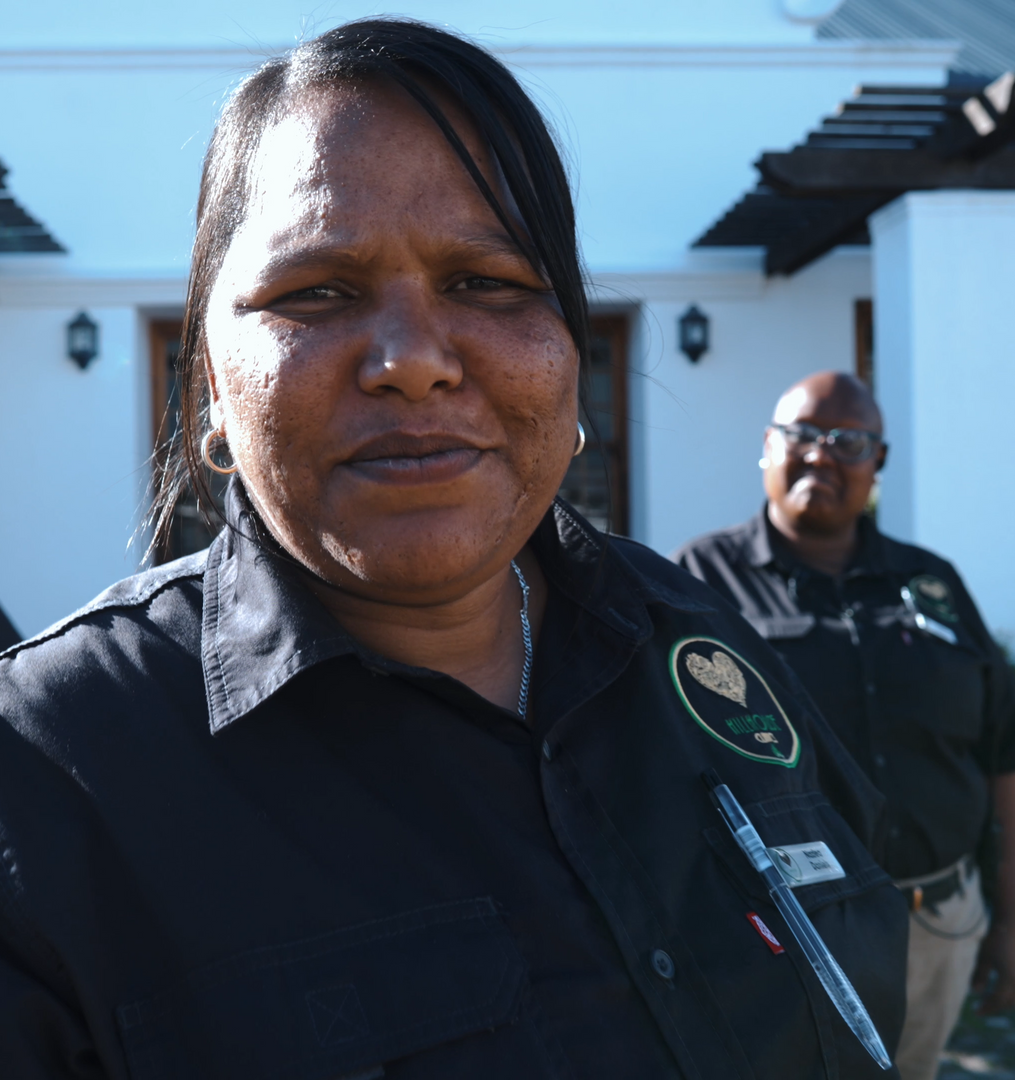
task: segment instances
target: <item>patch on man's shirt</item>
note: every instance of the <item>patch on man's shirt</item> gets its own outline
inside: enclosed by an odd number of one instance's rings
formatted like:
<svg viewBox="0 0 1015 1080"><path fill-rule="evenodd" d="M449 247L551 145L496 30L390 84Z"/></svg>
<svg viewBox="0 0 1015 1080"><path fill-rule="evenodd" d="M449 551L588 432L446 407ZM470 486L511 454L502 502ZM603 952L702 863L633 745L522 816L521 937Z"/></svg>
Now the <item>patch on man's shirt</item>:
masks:
<svg viewBox="0 0 1015 1080"><path fill-rule="evenodd" d="M916 605L926 614L943 622L954 623L958 622L958 616L956 612L952 592L948 584L934 575L923 574L915 577L909 582L909 588Z"/></svg>
<svg viewBox="0 0 1015 1080"><path fill-rule="evenodd" d="M800 740L786 714L763 678L746 660L719 640L706 637L688 637L675 642L670 653L670 673L682 702L696 722L709 734L735 752L752 760L792 768L797 764L800 754Z"/></svg>

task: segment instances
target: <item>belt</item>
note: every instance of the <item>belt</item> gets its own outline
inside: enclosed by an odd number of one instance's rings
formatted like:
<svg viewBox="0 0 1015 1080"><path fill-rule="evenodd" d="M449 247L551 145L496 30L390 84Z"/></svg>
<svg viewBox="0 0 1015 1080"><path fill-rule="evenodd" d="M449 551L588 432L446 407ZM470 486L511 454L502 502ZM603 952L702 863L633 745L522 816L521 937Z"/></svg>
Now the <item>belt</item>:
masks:
<svg viewBox="0 0 1015 1080"><path fill-rule="evenodd" d="M893 882L907 900L910 912L916 913L925 907L936 913L936 906L958 893L963 892L965 883L975 867L974 857L968 854L951 867L920 879L909 879Z"/></svg>

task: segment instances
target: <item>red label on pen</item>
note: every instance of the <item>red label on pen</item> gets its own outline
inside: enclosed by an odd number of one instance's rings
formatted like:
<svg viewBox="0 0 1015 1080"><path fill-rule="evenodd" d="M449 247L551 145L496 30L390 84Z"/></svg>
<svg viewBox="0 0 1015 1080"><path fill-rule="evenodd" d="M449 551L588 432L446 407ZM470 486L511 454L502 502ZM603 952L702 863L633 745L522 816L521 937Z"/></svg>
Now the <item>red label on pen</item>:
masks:
<svg viewBox="0 0 1015 1080"><path fill-rule="evenodd" d="M784 953L784 949L771 931L760 917L760 916L753 912L749 912L745 915L749 921L768 946L772 953L777 955Z"/></svg>

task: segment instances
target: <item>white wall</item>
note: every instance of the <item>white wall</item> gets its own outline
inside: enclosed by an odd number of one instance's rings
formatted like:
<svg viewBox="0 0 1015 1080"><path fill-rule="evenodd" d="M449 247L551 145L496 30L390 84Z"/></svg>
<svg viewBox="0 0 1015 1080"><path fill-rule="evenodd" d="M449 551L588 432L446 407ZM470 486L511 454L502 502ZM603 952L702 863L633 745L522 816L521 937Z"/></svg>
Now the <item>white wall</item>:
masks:
<svg viewBox="0 0 1015 1080"><path fill-rule="evenodd" d="M1012 539L1015 535L1015 480L1012 468L1011 430L1015 391L1015 322L1010 318L1015 277L1015 192L951 192L911 193L877 213L871 220L874 257L876 368L879 393L886 416L893 454L885 473L881 519L887 532L934 550L955 562L975 595L989 624L1002 634L1015 636L1015 575L1012 571Z"/></svg>
<svg viewBox="0 0 1015 1080"><path fill-rule="evenodd" d="M11 311L0 308L0 398L17 406L5 409L4 464L0 472L0 595L8 615L19 629L38 629L134 569L134 560L127 555L127 544L140 500L136 426L135 312L128 308L94 308L91 313L103 326L103 363L85 374L64 356L64 326L76 312L69 308Z"/></svg>
<svg viewBox="0 0 1015 1080"><path fill-rule="evenodd" d="M866 249L840 249L790 279L765 280L761 268L634 277L604 277L600 295L626 295L644 300L639 326L641 360L631 377L633 455L640 464L632 484L633 534L664 553L703 532L738 523L757 511L764 497L758 464L764 431L781 391L809 373L821 369L854 370L853 301L871 295L869 256ZM711 318L712 348L695 365L677 347L677 319L694 302Z"/></svg>
<svg viewBox="0 0 1015 1080"><path fill-rule="evenodd" d="M175 281L53 280L49 275L12 277L0 271L0 593L2 605L21 633L34 633L79 606L114 581L136 571L141 551L129 543L138 524L148 478L146 463L152 443L145 312L177 307L182 298L182 285ZM100 357L83 372L66 356L66 325L83 305L101 327Z"/></svg>

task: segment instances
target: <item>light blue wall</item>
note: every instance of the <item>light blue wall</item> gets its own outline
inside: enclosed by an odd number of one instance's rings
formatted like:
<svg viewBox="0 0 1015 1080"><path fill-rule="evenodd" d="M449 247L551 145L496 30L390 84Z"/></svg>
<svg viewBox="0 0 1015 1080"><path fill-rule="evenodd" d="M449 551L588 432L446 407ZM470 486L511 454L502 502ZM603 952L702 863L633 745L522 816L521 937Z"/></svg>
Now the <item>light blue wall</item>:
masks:
<svg viewBox="0 0 1015 1080"><path fill-rule="evenodd" d="M109 46L284 46L343 21L381 14L405 15L448 26L492 44L507 42L537 43L758 42L800 43L811 39L811 27L787 18L777 0L628 0L621 6L613 0L402 0L395 5L326 1L312 5L290 0L177 0L171 6L130 0L47 0L43 17L37 4L4 3L0 48L102 47Z"/></svg>

